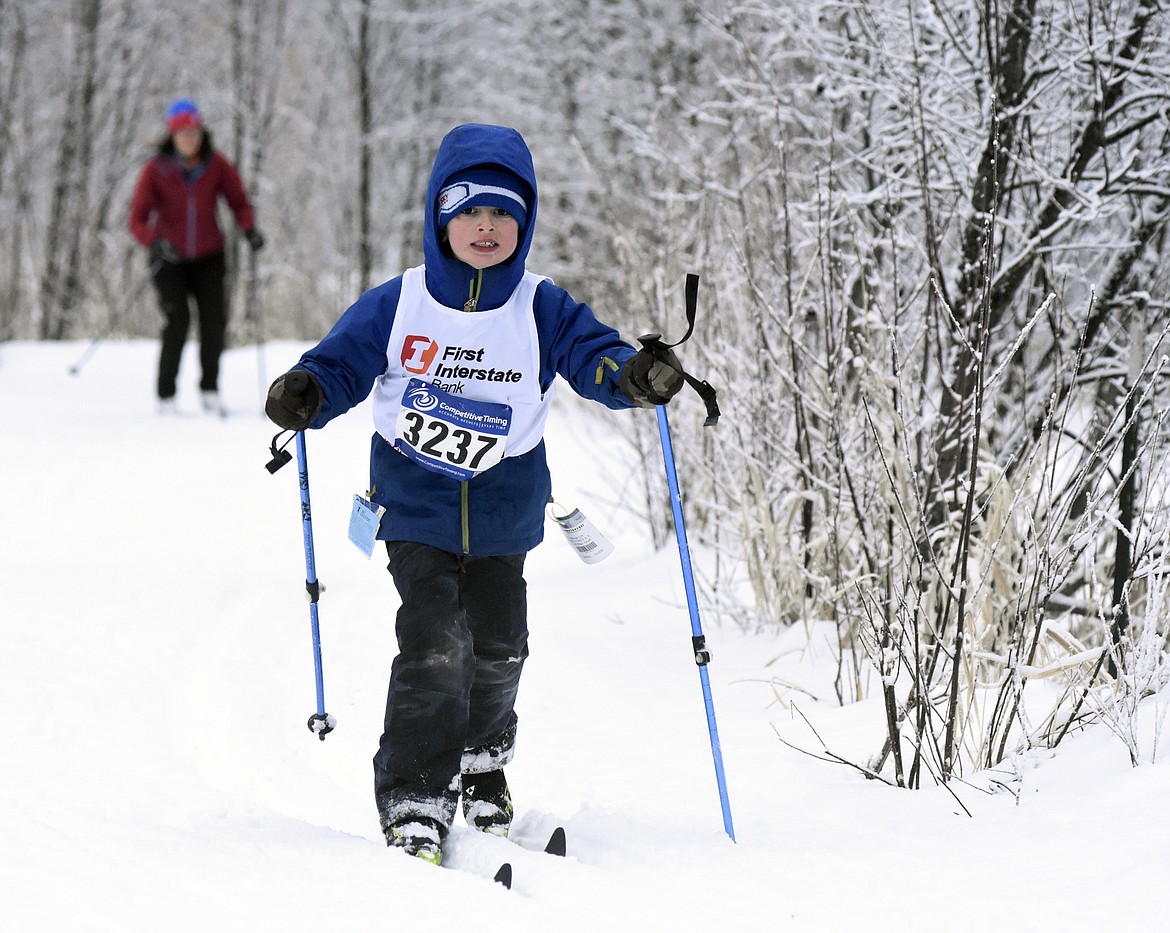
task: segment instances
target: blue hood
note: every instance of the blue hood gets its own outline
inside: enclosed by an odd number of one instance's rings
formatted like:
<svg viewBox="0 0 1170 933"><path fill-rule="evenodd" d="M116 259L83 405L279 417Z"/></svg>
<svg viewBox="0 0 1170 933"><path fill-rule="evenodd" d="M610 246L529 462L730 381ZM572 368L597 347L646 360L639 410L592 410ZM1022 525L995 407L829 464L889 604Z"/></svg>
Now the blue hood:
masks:
<svg viewBox="0 0 1170 933"><path fill-rule="evenodd" d="M480 165L502 166L518 176L530 188L525 199L529 206L525 228L521 230L516 252L506 262L483 270L477 310L488 310L501 306L516 288L525 271L525 262L530 248L537 212L537 188L531 154L519 131L507 127L477 124L464 124L451 130L440 143L427 186L424 228L424 252L427 289L435 299L447 307L462 308L469 297L472 282L480 275L478 271L443 250L439 238L437 199L439 192L455 174Z"/></svg>

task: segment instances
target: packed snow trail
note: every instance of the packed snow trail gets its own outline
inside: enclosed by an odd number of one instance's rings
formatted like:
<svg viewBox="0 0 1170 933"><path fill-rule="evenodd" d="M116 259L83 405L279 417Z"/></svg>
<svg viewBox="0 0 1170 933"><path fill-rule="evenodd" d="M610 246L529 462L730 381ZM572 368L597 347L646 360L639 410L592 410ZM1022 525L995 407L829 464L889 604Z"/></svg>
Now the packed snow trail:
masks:
<svg viewBox="0 0 1170 933"><path fill-rule="evenodd" d="M884 716L879 702L836 705L833 631L810 622L782 633L744 634L729 621L705 612L711 675L738 843L724 834L675 550L653 552L640 525L612 501L637 498L639 485L613 416L590 419L561 392L550 423L549 450L557 501L583 510L615 544L614 554L596 566L582 564L552 525L528 564L531 652L520 689L518 755L508 770L519 834L566 827L570 853L560 860L498 840L515 866L514 891L468 872L442 870L386 848L372 803L371 760L381 728L397 602L382 558L367 559L345 538L352 494L366 489L370 420L360 409L312 436L311 468L325 688L336 727L323 743L304 726L316 703L295 471L265 472L273 426L260 417L254 346L225 355L223 393L233 418L203 416L193 379L180 386L181 418L160 419L153 409L154 341L103 343L76 378L67 374L85 343L0 343L0 553L5 599L0 619L0 706L6 713L0 772L0 927L25 932L198 933L223 926L276 933L383 931L403 917L423 918L430 927L509 933L645 930L947 931L1154 929L1163 922L1162 885L1170 866L1163 830L1170 771L1161 759L1131 769L1126 747L1105 727L1070 736L1055 753L1033 752L994 776L1015 793L991 794L985 774L954 788L973 817L963 816L946 790L899 791L790 749L778 740L819 751L795 704L836 754L863 761L880 747ZM448 857L471 861L499 847L457 824ZM265 350L268 373L284 371L304 345L272 344ZM689 450L676 450L685 496ZM702 578L712 556L696 550L695 569ZM1149 749L1153 719L1142 719L1140 737ZM723 418L736 418L736 400L727 397Z"/></svg>

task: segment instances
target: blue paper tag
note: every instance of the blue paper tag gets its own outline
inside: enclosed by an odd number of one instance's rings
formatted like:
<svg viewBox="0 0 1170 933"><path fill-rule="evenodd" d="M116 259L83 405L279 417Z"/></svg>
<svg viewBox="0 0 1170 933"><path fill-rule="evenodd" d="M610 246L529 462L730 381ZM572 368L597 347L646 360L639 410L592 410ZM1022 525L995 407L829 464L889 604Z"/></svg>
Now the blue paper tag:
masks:
<svg viewBox="0 0 1170 933"><path fill-rule="evenodd" d="M360 495L355 494L349 525L348 534L349 539L367 558L371 558L376 542L381 518L385 511L384 507L375 504Z"/></svg>

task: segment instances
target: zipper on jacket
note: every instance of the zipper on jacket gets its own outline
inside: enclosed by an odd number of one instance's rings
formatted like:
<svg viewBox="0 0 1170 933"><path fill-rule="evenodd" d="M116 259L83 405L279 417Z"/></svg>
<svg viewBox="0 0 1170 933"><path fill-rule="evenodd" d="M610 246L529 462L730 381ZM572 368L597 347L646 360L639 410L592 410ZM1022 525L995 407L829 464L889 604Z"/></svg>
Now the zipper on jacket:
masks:
<svg viewBox="0 0 1170 933"><path fill-rule="evenodd" d="M470 542L469 511L468 504L469 496L468 481L461 481L461 534L462 554L466 555L470 554ZM479 297L482 287L482 269L477 271L477 276L469 281L469 297L463 308L464 312L476 312Z"/></svg>
<svg viewBox="0 0 1170 933"><path fill-rule="evenodd" d="M461 489L461 522L462 544L462 553L466 555L470 553L469 544L469 514L468 505L469 493L467 480L460 483Z"/></svg>
<svg viewBox="0 0 1170 933"><path fill-rule="evenodd" d="M603 380L605 366L608 366L611 370L615 372L619 371L619 366L615 361L607 356L602 356L599 361L596 372L595 381L595 385L601 385Z"/></svg>
<svg viewBox="0 0 1170 933"><path fill-rule="evenodd" d="M463 308L464 312L473 312L477 310L478 301L482 288L483 269L479 269L476 277L469 281L469 297Z"/></svg>
<svg viewBox="0 0 1170 933"><path fill-rule="evenodd" d="M194 191L188 186L187 209L187 253L185 258L194 258L196 250L196 219L195 214L196 208Z"/></svg>

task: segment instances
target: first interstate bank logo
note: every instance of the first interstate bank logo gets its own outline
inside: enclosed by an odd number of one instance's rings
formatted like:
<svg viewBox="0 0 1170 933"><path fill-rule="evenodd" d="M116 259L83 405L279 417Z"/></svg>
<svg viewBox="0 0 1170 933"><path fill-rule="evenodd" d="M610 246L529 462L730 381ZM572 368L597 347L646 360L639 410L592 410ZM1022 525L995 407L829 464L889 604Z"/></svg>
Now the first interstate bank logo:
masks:
<svg viewBox="0 0 1170 933"><path fill-rule="evenodd" d="M438 344L432 339L423 335L410 335L404 339L400 357L401 364L406 371L415 374L422 374L428 371L439 350Z"/></svg>
<svg viewBox="0 0 1170 933"><path fill-rule="evenodd" d="M522 369L498 368L485 359L489 354L485 346L439 345L432 337L414 334L404 338L400 354L400 362L404 371L414 376L429 376L429 382L436 388L455 395L475 394L477 386L487 383L520 384L525 377Z"/></svg>

